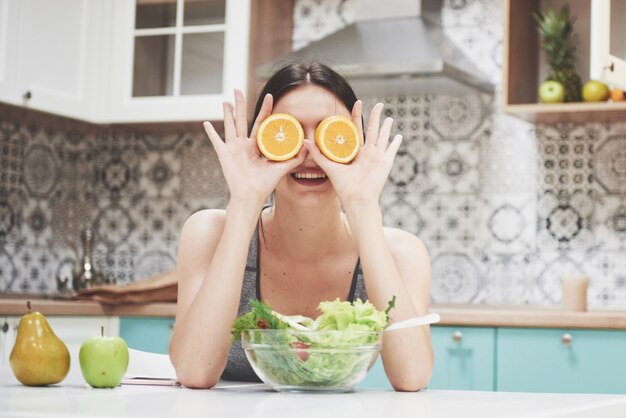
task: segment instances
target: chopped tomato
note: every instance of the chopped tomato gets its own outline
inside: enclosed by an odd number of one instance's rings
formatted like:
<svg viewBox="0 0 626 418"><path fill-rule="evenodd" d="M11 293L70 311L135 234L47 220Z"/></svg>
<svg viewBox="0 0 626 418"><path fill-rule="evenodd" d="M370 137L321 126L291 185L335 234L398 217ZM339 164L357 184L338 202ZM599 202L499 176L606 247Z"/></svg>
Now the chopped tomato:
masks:
<svg viewBox="0 0 626 418"><path fill-rule="evenodd" d="M257 323L257 327L261 329L268 329L269 327L267 323L264 319L259 319Z"/></svg>
<svg viewBox="0 0 626 418"><path fill-rule="evenodd" d="M296 354L302 362L306 362L308 359L308 352L305 350L309 348L309 345L305 343L301 342L293 342L289 344L296 349Z"/></svg>

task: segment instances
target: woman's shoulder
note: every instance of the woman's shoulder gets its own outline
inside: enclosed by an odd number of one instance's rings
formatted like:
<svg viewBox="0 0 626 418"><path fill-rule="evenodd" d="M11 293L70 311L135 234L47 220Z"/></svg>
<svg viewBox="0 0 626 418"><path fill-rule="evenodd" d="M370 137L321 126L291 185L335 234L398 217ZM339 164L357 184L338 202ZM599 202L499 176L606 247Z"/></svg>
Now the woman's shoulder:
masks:
<svg viewBox="0 0 626 418"><path fill-rule="evenodd" d="M409 257L421 256L420 257L428 256L427 250L420 238L409 232L401 229L389 227L385 227L384 231L386 239L391 250L394 255Z"/></svg>
<svg viewBox="0 0 626 418"><path fill-rule="evenodd" d="M208 222L219 222L223 223L226 215L226 210L222 209L203 209L193 213L187 220L187 222L199 223Z"/></svg>
<svg viewBox="0 0 626 418"><path fill-rule="evenodd" d="M208 233L214 232L220 234L223 229L226 215L226 211L221 209L205 209L193 213L185 222L182 233L183 235L194 235L198 234L205 235Z"/></svg>

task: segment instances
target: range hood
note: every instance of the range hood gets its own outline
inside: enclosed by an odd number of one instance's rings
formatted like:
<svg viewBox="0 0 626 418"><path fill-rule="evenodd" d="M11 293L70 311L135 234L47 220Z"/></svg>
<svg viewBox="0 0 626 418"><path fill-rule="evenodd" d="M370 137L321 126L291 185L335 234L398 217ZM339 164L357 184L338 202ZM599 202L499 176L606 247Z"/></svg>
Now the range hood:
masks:
<svg viewBox="0 0 626 418"><path fill-rule="evenodd" d="M329 65L347 78L359 96L409 94L465 94L480 91L493 94L494 86L465 56L444 33L440 25L422 16L404 17L362 21L353 23L280 59L264 64L257 69L257 77L268 78L281 65L291 61L309 62L315 60Z"/></svg>

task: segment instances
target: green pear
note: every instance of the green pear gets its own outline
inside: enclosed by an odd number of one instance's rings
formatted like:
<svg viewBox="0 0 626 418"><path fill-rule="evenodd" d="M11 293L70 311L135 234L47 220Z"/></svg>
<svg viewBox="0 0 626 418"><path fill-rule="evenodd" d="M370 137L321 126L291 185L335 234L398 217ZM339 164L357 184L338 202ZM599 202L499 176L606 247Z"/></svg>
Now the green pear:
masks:
<svg viewBox="0 0 626 418"><path fill-rule="evenodd" d="M67 347L54 333L44 315L38 312L30 312L30 300L27 304L29 312L21 318L17 329L16 340L9 359L12 370L17 379L26 386L42 386L61 382L66 376L70 367L70 356Z"/></svg>

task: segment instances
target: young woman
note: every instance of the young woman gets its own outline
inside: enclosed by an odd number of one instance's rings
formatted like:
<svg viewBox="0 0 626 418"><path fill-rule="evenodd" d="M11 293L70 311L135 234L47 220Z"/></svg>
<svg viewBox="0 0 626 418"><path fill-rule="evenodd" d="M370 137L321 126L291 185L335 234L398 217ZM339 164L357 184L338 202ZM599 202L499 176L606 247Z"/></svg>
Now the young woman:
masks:
<svg viewBox="0 0 626 418"><path fill-rule="evenodd" d="M245 99L240 91L235 92L235 108L224 102L224 142L209 121L203 125L217 153L231 195L226 210L203 210L192 215L183 226L178 257L179 289L175 328L170 346L170 358L183 385L194 388L211 388L221 378L229 380L257 380L239 343L231 344L230 325L237 315L247 312L249 299L257 298L269 303L274 310L286 315L317 316L316 307L320 301L368 299L382 311L394 294L397 303L391 314L391 323L427 314L431 276L429 257L421 241L412 234L384 226L378 201L402 139L399 135L389 141L393 121L388 117L380 124L383 105L379 103L371 110L362 150L350 164L335 163L323 156L313 141L315 129L324 118L335 114L350 117L363 134L362 105L345 79L323 64L291 64L279 70L267 83L256 105L253 128L248 131ZM428 326L397 330L385 334L382 355L385 372L396 391L417 391L429 382L433 364L433 355ZM295 158L283 162L268 161L258 152L255 136L259 123L272 113L288 113L301 122L305 135L305 145ZM264 208L264 203L273 192L275 205Z"/></svg>

